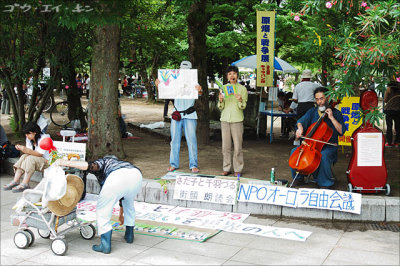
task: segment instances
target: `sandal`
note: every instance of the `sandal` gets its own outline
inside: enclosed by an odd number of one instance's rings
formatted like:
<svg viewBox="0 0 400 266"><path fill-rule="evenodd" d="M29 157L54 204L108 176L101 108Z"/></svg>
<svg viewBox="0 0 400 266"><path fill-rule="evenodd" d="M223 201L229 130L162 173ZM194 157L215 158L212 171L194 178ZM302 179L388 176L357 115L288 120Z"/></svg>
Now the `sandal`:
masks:
<svg viewBox="0 0 400 266"><path fill-rule="evenodd" d="M225 171L220 174L222 176L227 176L231 174L231 172L229 171Z"/></svg>
<svg viewBox="0 0 400 266"><path fill-rule="evenodd" d="M25 190L30 188L28 184L24 184L22 183L12 189L13 194L14 193L23 192Z"/></svg>
<svg viewBox="0 0 400 266"><path fill-rule="evenodd" d="M15 187L19 185L21 183L18 183L14 181L12 181L12 182L6 185L4 185L2 189L5 191L10 190Z"/></svg>
<svg viewBox="0 0 400 266"><path fill-rule="evenodd" d="M169 172L174 172L172 171L176 170L176 168L172 166L168 167L167 170Z"/></svg>
<svg viewBox="0 0 400 266"><path fill-rule="evenodd" d="M197 173L201 171L196 167L192 168L191 170L193 173Z"/></svg>

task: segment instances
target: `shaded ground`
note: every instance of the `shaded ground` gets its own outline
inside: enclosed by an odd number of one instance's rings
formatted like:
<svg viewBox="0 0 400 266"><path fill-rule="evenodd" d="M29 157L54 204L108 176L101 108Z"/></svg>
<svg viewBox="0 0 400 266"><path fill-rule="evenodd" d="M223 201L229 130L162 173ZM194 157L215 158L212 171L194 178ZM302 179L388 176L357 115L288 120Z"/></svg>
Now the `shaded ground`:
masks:
<svg viewBox="0 0 400 266"><path fill-rule="evenodd" d="M264 180L269 179L271 168L275 167L276 179L282 179L291 180L288 164L289 152L293 146L291 141L276 137L271 145L265 138L259 139L253 134L246 134L243 147L245 165L242 176ZM141 169L145 178L158 178L166 174L166 170L169 165L169 154L170 150L169 139L155 134L149 134L147 131L132 127L128 130L140 139L123 140L124 148L129 160ZM162 121L164 103L148 104L144 100L121 98L122 113L126 115L125 122L145 124ZM198 155L199 167L202 174L219 175L222 171L222 161L221 142L218 136L219 132L215 132L217 137L212 140L209 146L198 146ZM385 157L388 173L388 181L392 190L391 196L400 196L400 148L385 149ZM340 190L347 190L347 181L346 172L351 156L351 147L343 147L343 153L340 148L338 163L333 167L336 178L336 188ZM189 172L188 154L186 144L183 140L181 148L180 160L180 171ZM17 142L24 143L22 139L18 139L10 135L11 131L9 127L7 117L2 115L1 122L13 143ZM56 141L61 139L54 134L59 130L52 123L49 128L49 132ZM280 136L280 121L275 121L274 136ZM316 187L311 183L303 187ZM173 109L170 104L169 113ZM83 100L84 105L87 100Z"/></svg>

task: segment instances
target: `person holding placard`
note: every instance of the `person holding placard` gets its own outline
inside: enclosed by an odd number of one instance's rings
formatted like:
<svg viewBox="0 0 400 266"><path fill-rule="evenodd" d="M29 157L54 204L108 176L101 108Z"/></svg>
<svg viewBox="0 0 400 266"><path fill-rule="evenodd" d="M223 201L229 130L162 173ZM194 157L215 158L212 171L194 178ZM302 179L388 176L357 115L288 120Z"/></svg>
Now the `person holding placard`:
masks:
<svg viewBox="0 0 400 266"><path fill-rule="evenodd" d="M247 90L243 85L237 84L239 71L236 66L229 66L226 71L227 78L229 83L223 87L225 88L220 91L219 98L218 107L221 111L221 119L220 117L221 125L222 143L223 165L223 171L221 175L225 176L230 175L233 167L235 176L240 176L244 166L242 147L244 129L243 124L244 116L243 111L246 107L248 96ZM233 157L232 159L232 140L234 148Z"/></svg>
<svg viewBox="0 0 400 266"><path fill-rule="evenodd" d="M174 107L175 111L172 115L171 124L171 138L170 165L167 170L170 172L179 168L179 157L182 134L182 129L184 130L185 138L187 143L189 156L189 168L194 173L199 172L197 154L197 140L196 136L197 118L197 114L194 107L195 99L174 99ZM192 64L188 61L182 61L180 65L180 69L192 69ZM196 84L195 88L200 95L202 90L200 85ZM161 83L158 78L155 83L157 87Z"/></svg>

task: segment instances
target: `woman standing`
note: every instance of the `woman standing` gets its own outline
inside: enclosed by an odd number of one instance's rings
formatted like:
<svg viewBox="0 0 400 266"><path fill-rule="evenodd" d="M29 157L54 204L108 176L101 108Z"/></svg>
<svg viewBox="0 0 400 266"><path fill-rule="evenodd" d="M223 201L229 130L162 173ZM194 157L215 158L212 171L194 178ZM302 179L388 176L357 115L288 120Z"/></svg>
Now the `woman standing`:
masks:
<svg viewBox="0 0 400 266"><path fill-rule="evenodd" d="M244 116L243 111L246 107L248 97L247 88L237 83L239 71L236 66L229 66L226 71L227 78L230 85L234 87L234 94L228 96L220 92L219 97L218 107L221 111L221 119L220 117L221 125L222 142L223 164L223 172L221 175L226 176L231 174L232 166L232 140L234 145L233 162L233 167L235 176L239 176L241 173L244 166L242 147L244 130L243 125Z"/></svg>
<svg viewBox="0 0 400 266"><path fill-rule="evenodd" d="M36 123L29 121L23 127L23 132L26 137L26 146L20 145L15 145L16 149L24 153L20 158L14 165L14 169L15 173L13 181L7 185L3 186L3 190L11 190L15 193L24 191L25 189L29 188L29 182L31 178L35 171L42 171L49 166L47 162L49 157L49 151L42 150L39 146L40 141L45 138L49 138L50 136L46 134L42 134L40 127ZM21 183L19 182L23 174L24 177Z"/></svg>

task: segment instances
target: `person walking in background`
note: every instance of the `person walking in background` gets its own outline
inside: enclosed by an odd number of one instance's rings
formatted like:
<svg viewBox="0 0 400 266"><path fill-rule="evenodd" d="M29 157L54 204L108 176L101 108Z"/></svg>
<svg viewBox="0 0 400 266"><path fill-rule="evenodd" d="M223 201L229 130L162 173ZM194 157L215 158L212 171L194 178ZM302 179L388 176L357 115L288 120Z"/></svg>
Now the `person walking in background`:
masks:
<svg viewBox="0 0 400 266"><path fill-rule="evenodd" d="M400 83L392 81L387 85L387 89L384 96L384 103L385 101L384 109L385 117L387 125L386 142L385 147L389 147L393 146L398 147L400 143ZM395 126L396 136L393 143L393 121Z"/></svg>
<svg viewBox="0 0 400 266"><path fill-rule="evenodd" d="M171 144L170 159L170 165L167 170L169 171L173 171L179 168L179 158L182 135L182 129L184 130L185 138L187 143L189 156L189 167L194 174L200 171L198 167L196 127L197 127L197 114L194 107L195 99L174 99L174 105L175 109L181 114L181 120L175 120L174 117L171 121L171 139L170 146ZM179 69L192 69L192 64L188 61L182 61ZM195 87L199 94L201 92L201 85L196 85ZM157 87L160 82L157 78L155 83Z"/></svg>
<svg viewBox="0 0 400 266"><path fill-rule="evenodd" d="M314 90L319 87L321 86L317 84L312 82L311 83L312 74L311 70L307 69L305 69L302 73L301 79L302 78L301 82L295 86L294 90L293 99L294 102L298 103L297 112L297 118L298 118L302 117L305 113L315 105L314 94Z"/></svg>
<svg viewBox="0 0 400 266"><path fill-rule="evenodd" d="M243 111L246 107L248 97L248 93L246 88L238 83L239 69L235 66L229 66L226 71L227 78L230 85L234 86L235 93L232 95L225 95L220 91L219 98L218 107L221 111L221 119L220 117L221 125L222 143L223 165L223 172L221 175L226 176L232 173L232 158L233 160L233 168L235 176L240 176L244 166L242 146L243 142L243 135L244 129L243 124L244 116ZM232 156L232 140L234 148L233 159Z"/></svg>
<svg viewBox="0 0 400 266"><path fill-rule="evenodd" d="M5 87L4 89L3 87L2 91L2 95L1 110L1 114L10 114L10 103L9 98Z"/></svg>
<svg viewBox="0 0 400 266"><path fill-rule="evenodd" d="M84 84L86 92L86 98L89 99L90 83L90 78L88 74L85 74L85 79Z"/></svg>
<svg viewBox="0 0 400 266"><path fill-rule="evenodd" d="M172 102L174 106L174 99L165 99L164 110L163 116L164 118L164 122L170 122L170 120L168 116L168 111L169 103Z"/></svg>

